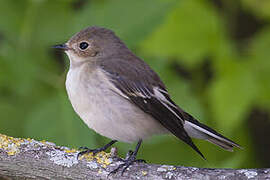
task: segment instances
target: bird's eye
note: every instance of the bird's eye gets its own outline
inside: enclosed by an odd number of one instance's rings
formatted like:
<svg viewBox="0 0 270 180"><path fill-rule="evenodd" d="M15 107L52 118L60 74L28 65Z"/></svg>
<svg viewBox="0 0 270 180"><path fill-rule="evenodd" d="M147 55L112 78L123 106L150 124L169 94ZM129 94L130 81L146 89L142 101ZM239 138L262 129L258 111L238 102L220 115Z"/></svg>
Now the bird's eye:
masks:
<svg viewBox="0 0 270 180"><path fill-rule="evenodd" d="M79 45L79 46L81 50L84 50L90 45L86 42L81 42Z"/></svg>

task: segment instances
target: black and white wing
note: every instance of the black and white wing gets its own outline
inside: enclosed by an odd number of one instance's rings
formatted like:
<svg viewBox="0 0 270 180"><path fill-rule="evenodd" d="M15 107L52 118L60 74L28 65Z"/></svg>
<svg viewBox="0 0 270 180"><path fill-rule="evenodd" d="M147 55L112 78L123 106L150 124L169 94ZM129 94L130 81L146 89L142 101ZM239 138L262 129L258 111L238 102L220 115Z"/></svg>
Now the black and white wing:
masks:
<svg viewBox="0 0 270 180"><path fill-rule="evenodd" d="M205 159L203 155L190 138L193 137L206 140L228 151L232 151L234 147L241 147L236 143L223 136L211 128L201 123L177 106L171 99L164 85L156 73L146 64L141 60L133 56L132 56L125 60L117 59L100 65L106 73L113 85L122 93L119 94L133 103L146 113L150 114L155 119L177 137L189 145Z"/></svg>
<svg viewBox="0 0 270 180"><path fill-rule="evenodd" d="M107 67L106 71L111 81L117 89L121 91L121 95L128 99L146 113L149 114L166 128L173 134L177 137L182 140L189 145L198 153L205 159L203 155L193 142L192 140L185 130L183 125L184 121L180 110L174 102L170 98L164 86L161 81L156 74L154 74L154 78L158 78L153 82L152 79L148 79L142 74L132 74L138 78L130 77L130 78L124 74L119 75L119 71L115 72L112 69L108 71ZM130 71L129 75L133 73ZM157 83L157 80L161 82Z"/></svg>

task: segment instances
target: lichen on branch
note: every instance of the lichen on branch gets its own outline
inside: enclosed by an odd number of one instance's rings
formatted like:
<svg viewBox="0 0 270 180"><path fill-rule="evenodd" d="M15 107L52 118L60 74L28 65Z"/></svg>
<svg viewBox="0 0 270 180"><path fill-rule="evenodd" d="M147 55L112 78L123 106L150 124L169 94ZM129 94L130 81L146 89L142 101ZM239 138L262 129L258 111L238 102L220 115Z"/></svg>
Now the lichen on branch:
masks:
<svg viewBox="0 0 270 180"><path fill-rule="evenodd" d="M53 179L125 179L156 179L154 180L164 179L228 179L232 180L237 179L265 179L270 178L270 169L214 169L176 166L136 163L128 168L122 177L120 173L108 176L110 172L122 163L117 157L117 148L112 148L110 153L102 152L98 153L94 156L92 153L86 154L77 159L77 156L79 152L77 149L71 149L67 147L57 146L53 143L45 141L38 141L29 138L25 139L21 138L15 138L0 134L0 179Z"/></svg>

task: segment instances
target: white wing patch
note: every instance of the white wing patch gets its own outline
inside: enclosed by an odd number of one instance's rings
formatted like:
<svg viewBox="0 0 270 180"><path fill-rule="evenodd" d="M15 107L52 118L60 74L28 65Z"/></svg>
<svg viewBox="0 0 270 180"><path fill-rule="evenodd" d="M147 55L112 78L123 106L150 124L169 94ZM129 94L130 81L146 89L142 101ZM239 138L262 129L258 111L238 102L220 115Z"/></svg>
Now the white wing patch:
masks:
<svg viewBox="0 0 270 180"><path fill-rule="evenodd" d="M176 106L169 101L167 99L161 92L168 94L168 92L161 89L157 87L154 87L153 89L154 93L154 97L156 98L168 109L180 120L184 123L183 119L180 117L179 116L174 110L169 107L170 106L175 107L173 108L177 108L177 106Z"/></svg>
<svg viewBox="0 0 270 180"><path fill-rule="evenodd" d="M175 105L168 101L166 97L161 93L159 92L163 92L167 94L168 94L167 91L165 91L157 87L154 87L153 89L154 93L154 97L155 97L163 102L165 102L165 103L170 105L171 106L175 108L177 108Z"/></svg>
<svg viewBox="0 0 270 180"><path fill-rule="evenodd" d="M171 108L173 108L177 109L178 107L169 101L162 93L167 94L169 93L165 90L161 89L158 87L153 87L153 92L151 92L148 88L143 86L139 86L134 83L128 85L128 89L124 89L125 93L122 93L112 82L111 87L112 85L111 89L123 97L127 99L131 99L126 95L137 97L140 97L144 99L143 101L146 105L147 103L147 99L155 98L161 102L163 106L164 106L171 112L180 120L184 123L184 120Z"/></svg>
<svg viewBox="0 0 270 180"><path fill-rule="evenodd" d="M130 87L132 90L132 92L128 92L126 93L132 96L138 96L146 99L147 98L151 98L151 92L146 88L139 87L134 84L132 87Z"/></svg>

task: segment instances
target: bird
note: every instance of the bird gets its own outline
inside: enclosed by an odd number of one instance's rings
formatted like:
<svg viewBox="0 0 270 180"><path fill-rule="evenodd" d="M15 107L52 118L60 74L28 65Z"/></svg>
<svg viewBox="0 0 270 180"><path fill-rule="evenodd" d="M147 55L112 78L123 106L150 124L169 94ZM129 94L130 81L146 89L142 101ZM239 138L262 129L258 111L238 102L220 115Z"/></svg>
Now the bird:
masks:
<svg viewBox="0 0 270 180"><path fill-rule="evenodd" d="M122 175L127 168L135 162L145 162L144 160L136 159L137 154L143 140L147 139L154 135L167 134L172 134L187 144L194 150L205 160L205 157L193 142L192 138L202 139L210 142L228 151L233 151L234 146L240 148L242 147L233 141L225 137L213 129L200 122L191 115L179 107L171 98L166 87L156 72L144 61L135 55L113 31L106 28L96 26L92 26L84 29L74 35L65 43L52 46L65 52L69 58L70 64L65 83L68 96L74 110L89 128L106 137L112 139L109 143L102 147L95 149L91 149L84 147L77 157L90 152L95 154L101 151L104 151L118 141L129 143L137 142L135 150L130 152L126 159L122 159L123 163L110 173L115 173L122 168Z"/></svg>

